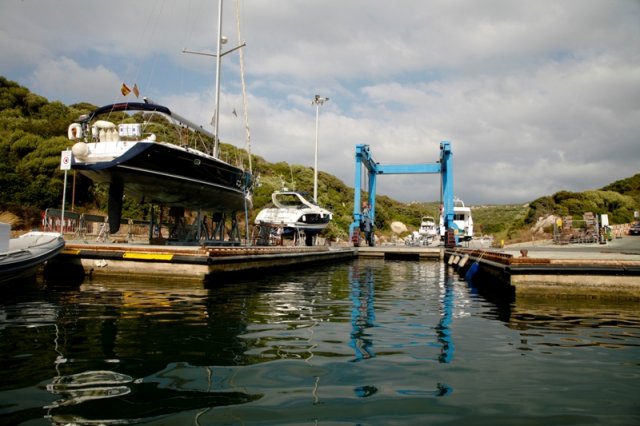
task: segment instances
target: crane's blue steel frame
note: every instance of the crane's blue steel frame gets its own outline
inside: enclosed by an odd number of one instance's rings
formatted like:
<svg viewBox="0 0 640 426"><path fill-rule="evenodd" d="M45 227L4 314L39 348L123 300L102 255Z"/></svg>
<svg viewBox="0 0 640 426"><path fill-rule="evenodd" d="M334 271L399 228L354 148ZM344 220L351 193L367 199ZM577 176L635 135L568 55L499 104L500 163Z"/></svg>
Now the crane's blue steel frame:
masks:
<svg viewBox="0 0 640 426"><path fill-rule="evenodd" d="M436 163L409 164L403 165L382 165L374 161L368 145L362 144L356 145L355 159L356 163L354 193L354 210L353 214L354 220L350 226L350 236L353 242L354 232L367 220L375 224L375 208L376 176L384 174L441 174L444 226L446 230L456 228L453 220L454 216L453 201L453 156L450 142L443 140L440 144L440 160ZM369 209L368 213L363 213L361 206L361 189L362 163L368 169L368 203Z"/></svg>

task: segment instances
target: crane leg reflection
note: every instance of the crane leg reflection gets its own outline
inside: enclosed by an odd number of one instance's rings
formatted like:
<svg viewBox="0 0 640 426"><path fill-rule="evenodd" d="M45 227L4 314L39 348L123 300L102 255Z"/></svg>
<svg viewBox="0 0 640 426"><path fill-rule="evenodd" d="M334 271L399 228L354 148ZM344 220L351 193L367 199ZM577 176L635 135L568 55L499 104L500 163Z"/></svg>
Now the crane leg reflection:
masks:
<svg viewBox="0 0 640 426"><path fill-rule="evenodd" d="M369 329L376 326L375 295L376 271L381 270L371 265L365 265L355 262L349 271L350 298L352 303L351 310L351 328L349 345L354 351L354 357L352 362L358 362L377 357L373 346L375 342ZM455 301L454 277L447 275L443 265L441 264L437 282L433 283L438 286L437 293L431 293L438 298L438 306L439 320L436 325L432 326L434 340L423 342L417 344L430 347L436 346L440 349L434 359L432 354L430 359L443 364L452 363L454 356L455 346L451 330L451 325L453 320ZM453 391L451 387L444 383L438 382L434 389L399 389L395 392L404 395L418 395L441 396L449 395ZM357 396L362 397L370 396L379 391L376 387L372 385L358 387L354 390ZM389 346L391 342L377 342L384 347ZM427 328L428 324L421 324L421 329Z"/></svg>

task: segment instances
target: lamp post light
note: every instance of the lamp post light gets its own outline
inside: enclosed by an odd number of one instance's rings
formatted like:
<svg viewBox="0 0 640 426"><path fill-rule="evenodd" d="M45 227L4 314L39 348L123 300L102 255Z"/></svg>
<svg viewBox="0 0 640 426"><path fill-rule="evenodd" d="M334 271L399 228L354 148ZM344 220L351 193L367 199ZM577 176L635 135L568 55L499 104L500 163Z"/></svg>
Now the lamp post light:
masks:
<svg viewBox="0 0 640 426"><path fill-rule="evenodd" d="M314 192L313 197L315 205L318 203L317 198L317 192L318 170L318 147L319 125L319 109L326 101L330 101L328 97L322 97L317 94L311 104L316 106L316 117L315 140L315 149L314 172Z"/></svg>

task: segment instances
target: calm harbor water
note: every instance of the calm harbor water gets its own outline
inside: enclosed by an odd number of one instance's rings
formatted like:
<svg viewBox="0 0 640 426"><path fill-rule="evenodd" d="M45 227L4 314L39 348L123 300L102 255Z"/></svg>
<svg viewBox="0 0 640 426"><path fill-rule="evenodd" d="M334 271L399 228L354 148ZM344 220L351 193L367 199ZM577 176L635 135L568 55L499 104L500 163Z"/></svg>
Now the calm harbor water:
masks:
<svg viewBox="0 0 640 426"><path fill-rule="evenodd" d="M77 288L48 288L36 281L22 288L3 288L0 293L0 424L45 425L49 424L280 425L640 425L640 315L637 302L570 301L521 299L501 302L487 300L440 262L358 260L350 262L214 285L206 290L201 285L170 282L92 280Z"/></svg>

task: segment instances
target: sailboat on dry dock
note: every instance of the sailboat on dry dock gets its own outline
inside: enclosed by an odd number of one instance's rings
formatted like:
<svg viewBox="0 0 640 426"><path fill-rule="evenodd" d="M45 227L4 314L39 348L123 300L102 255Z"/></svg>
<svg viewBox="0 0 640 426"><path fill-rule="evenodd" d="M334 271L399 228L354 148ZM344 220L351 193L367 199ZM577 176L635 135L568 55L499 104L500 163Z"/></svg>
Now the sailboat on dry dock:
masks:
<svg viewBox="0 0 640 426"><path fill-rule="evenodd" d="M69 126L69 139L75 142L72 148L73 159L71 167L95 182L109 184L109 218L110 232L117 232L120 225L123 194L133 197L138 201L166 206L202 210L220 213L241 211L246 207L251 208L251 199L248 190L251 180L250 173L188 144L189 137L197 142L200 134L213 136L164 106L151 103L125 102L101 107ZM178 138L175 143L165 139L170 133ZM111 119L105 121L104 115Z"/></svg>
<svg viewBox="0 0 640 426"><path fill-rule="evenodd" d="M71 168L95 182L109 185L108 215L110 233L117 232L121 223L123 195L127 195L140 202L169 207L180 213L185 209L212 213L212 218L222 219L228 214L234 218L236 213L252 209L251 191L253 180L251 172L222 160L218 154L219 65L221 36L218 38L218 58L216 77L215 133L208 132L165 106L153 102L145 98L145 102L124 102L107 105L81 117L68 127L68 137L73 143ZM214 148L209 149L212 139Z"/></svg>

